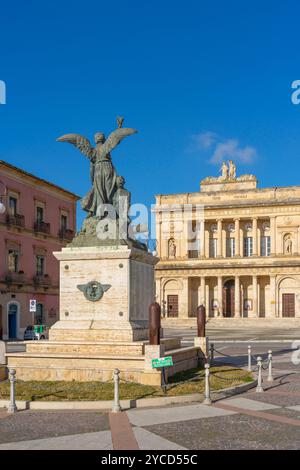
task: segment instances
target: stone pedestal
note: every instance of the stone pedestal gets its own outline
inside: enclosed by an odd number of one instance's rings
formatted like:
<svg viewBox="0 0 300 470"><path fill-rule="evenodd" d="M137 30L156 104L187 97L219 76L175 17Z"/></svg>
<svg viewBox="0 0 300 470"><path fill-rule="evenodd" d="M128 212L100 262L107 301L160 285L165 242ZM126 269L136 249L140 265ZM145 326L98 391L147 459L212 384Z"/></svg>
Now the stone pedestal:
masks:
<svg viewBox="0 0 300 470"><path fill-rule="evenodd" d="M113 371L117 368L121 371L120 378L129 381L160 386L162 382L161 370L152 370L151 359L165 355L172 355L174 366L168 369L167 374L169 376L181 371L198 366L199 347L181 348L180 338L162 338L160 346L149 346L148 316L149 306L154 300L154 267L158 259L142 249L124 246L71 247L63 248L61 252L53 253L60 263L60 319L50 328L48 341L31 341L26 344L26 352L7 354L8 365L16 369L18 380L45 380L107 381L112 379Z"/></svg>
<svg viewBox="0 0 300 470"><path fill-rule="evenodd" d="M54 256L60 261L60 320L50 330L48 339L56 341L68 340L89 341L136 341L148 339L148 307L154 300L154 266L158 260L146 251L123 246L119 247L109 247L63 248L61 252L55 252ZM99 300L93 301L85 297L84 286L94 281L108 287Z"/></svg>

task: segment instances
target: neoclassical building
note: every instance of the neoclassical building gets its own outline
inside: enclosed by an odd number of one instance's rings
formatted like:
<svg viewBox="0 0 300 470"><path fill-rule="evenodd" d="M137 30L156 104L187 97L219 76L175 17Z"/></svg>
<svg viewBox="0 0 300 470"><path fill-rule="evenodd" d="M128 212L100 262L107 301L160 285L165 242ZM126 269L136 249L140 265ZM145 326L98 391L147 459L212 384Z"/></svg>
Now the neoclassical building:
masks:
<svg viewBox="0 0 300 470"><path fill-rule="evenodd" d="M234 163L229 161L229 167L223 162L221 177L209 177L201 181L200 192L156 196L156 204L154 210L156 217L157 250L160 260L156 268L156 290L157 300L161 303L164 316L184 318L195 316L197 305L204 304L209 317L275 318L280 317L300 317L300 186L263 188L258 188L256 177L252 175L236 176Z"/></svg>

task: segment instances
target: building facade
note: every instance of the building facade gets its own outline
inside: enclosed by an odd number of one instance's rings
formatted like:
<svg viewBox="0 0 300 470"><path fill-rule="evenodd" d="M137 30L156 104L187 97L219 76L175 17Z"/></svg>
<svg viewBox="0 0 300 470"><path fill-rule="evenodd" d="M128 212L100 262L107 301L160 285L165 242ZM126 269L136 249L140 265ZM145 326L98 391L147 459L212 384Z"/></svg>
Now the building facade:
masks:
<svg viewBox="0 0 300 470"><path fill-rule="evenodd" d="M0 160L0 310L0 338L6 339L23 338L23 333L26 326L38 323L42 323L51 326L58 318L58 305L59 269L57 260L53 256L53 251L58 251L73 238L76 225L76 203L79 197L59 187ZM36 300L36 312L30 312L30 300Z"/></svg>
<svg viewBox="0 0 300 470"><path fill-rule="evenodd" d="M201 182L200 191L194 193L156 196L156 225L157 249L160 260L156 268L156 288L157 300L161 303L164 316L184 318L195 316L197 306L204 304L209 317L232 317L253 318L300 317L300 186L265 188L258 188L255 176L251 175L236 176L234 163L229 161L229 167L223 162L221 177L209 177Z"/></svg>

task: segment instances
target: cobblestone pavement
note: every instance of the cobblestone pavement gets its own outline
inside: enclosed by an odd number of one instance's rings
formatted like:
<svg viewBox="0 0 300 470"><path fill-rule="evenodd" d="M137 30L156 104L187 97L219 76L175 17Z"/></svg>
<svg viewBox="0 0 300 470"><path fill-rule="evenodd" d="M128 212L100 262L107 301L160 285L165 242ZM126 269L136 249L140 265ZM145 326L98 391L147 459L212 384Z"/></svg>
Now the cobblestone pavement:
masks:
<svg viewBox="0 0 300 470"><path fill-rule="evenodd" d="M220 395L214 395L214 402L212 406L193 404L151 409L134 409L127 412L128 424L132 429L131 441L141 449L151 450L210 449L300 449L300 365L291 363L293 351L289 343L271 342L269 343L251 343L253 356L262 355L265 360L268 349L273 349L273 382L266 382L267 370L263 372L264 393L258 393L253 389L241 395L226 398ZM118 437L118 449L129 448L127 435L122 448L122 436L118 431L118 419L110 420L107 413L95 412L65 411L56 412L44 411L23 411L11 416L0 409L0 449L105 449L114 449L114 436ZM247 344L220 342L216 345L217 352L215 358L216 363L230 363L243 367L247 365Z"/></svg>

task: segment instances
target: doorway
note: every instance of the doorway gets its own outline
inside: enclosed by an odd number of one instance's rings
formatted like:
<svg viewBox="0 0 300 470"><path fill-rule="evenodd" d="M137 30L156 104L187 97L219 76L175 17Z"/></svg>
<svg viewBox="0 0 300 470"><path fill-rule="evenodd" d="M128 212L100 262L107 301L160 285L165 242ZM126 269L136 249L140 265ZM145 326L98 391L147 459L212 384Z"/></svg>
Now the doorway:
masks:
<svg viewBox="0 0 300 470"><path fill-rule="evenodd" d="M8 338L11 339L16 339L18 335L17 334L17 322L18 308L17 304L13 303L9 305L8 314Z"/></svg>
<svg viewBox="0 0 300 470"><path fill-rule="evenodd" d="M223 291L223 316L226 317L233 317L234 315L234 309L235 289L235 281L233 280L229 280L224 284Z"/></svg>
<svg viewBox="0 0 300 470"><path fill-rule="evenodd" d="M167 298L167 316L170 317L178 317L178 295L168 295Z"/></svg>
<svg viewBox="0 0 300 470"><path fill-rule="evenodd" d="M285 317L295 317L295 294L291 294L285 293L286 294L282 294L282 316Z"/></svg>

